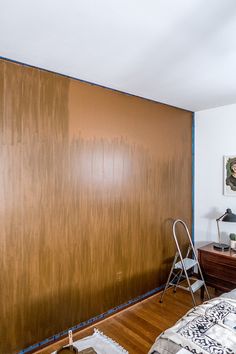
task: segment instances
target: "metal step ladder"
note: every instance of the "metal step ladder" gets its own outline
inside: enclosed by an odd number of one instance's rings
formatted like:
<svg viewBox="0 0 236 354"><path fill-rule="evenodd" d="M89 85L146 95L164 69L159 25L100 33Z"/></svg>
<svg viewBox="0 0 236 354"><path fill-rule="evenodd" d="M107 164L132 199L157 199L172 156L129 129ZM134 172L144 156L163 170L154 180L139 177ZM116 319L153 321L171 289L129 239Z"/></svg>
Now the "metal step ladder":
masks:
<svg viewBox="0 0 236 354"><path fill-rule="evenodd" d="M173 262L168 278L167 282L161 296L160 301L162 304L165 293L169 286L173 286L175 293L177 288L180 288L190 292L192 297L193 304L196 306L196 301L194 295L195 292L203 286L204 286L208 299L210 299L209 293L205 283L196 252L194 248L190 234L186 224L182 220L178 219L174 221L172 231L177 250ZM183 226L188 238L188 242L189 244L186 255L187 256L183 257L178 240L176 233L176 228L177 224L181 224ZM196 279L189 276L188 271L195 267L197 267L198 273L200 279ZM187 282L187 286L183 286L178 283L183 280L184 280L185 278ZM194 281L192 285L190 281Z"/></svg>

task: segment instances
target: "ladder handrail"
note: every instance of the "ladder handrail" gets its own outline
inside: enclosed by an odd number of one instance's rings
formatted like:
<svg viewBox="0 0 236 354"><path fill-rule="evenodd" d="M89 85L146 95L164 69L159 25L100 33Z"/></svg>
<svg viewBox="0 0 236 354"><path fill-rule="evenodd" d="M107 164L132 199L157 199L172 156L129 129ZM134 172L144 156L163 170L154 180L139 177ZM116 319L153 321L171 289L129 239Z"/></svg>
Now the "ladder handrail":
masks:
<svg viewBox="0 0 236 354"><path fill-rule="evenodd" d="M191 288L191 284L186 270L185 267L182 254L179 245L178 240L176 234L176 225L179 223L181 223L184 227L190 241L191 248L193 248L192 240L191 239L187 226L181 219L176 219L174 223L172 229L174 238L179 255L184 273L188 284L189 289L191 293L192 298L194 305L195 306L196 306L196 302Z"/></svg>
<svg viewBox="0 0 236 354"><path fill-rule="evenodd" d="M180 255L182 266L183 264L183 259L179 246L178 241L175 230L177 223L181 223L183 225L188 236L192 251L193 251L194 257L197 263L197 264L201 279L204 280L203 274L199 263L198 261L198 257L193 244L192 239L189 232L188 228L186 224L183 220L179 219L177 219L173 224L173 229L172 227L173 233L173 234L178 251ZM205 285L205 280L204 282L204 286L208 297L210 300L210 295L209 295L207 287Z"/></svg>
<svg viewBox="0 0 236 354"><path fill-rule="evenodd" d="M181 278L183 273L184 273L186 279L189 287L184 289L188 290L191 294L194 305L195 307L196 305L196 300L195 302L194 292L200 288L198 287L194 290L191 285L187 270L184 263L185 259L188 259L188 256L191 250L193 252L192 255L195 262L194 264L197 266L202 284L202 285L199 286L204 286L205 289L208 297L210 299L209 293L204 280L203 275L198 259L196 251L194 247L193 242L186 224L183 220L179 219L178 219L173 222L172 231L177 250L171 269L168 278L167 282L161 296L160 302L162 302L165 292L168 288L169 284L174 285L174 291L176 291L176 287L182 287L178 284ZM188 237L188 242L189 244L186 256L183 258L178 239L176 232L176 227L178 223L182 224L186 233ZM177 283L173 284L170 280L171 280L171 275L174 274L173 272L176 261L179 256L182 267L180 274L177 279Z"/></svg>

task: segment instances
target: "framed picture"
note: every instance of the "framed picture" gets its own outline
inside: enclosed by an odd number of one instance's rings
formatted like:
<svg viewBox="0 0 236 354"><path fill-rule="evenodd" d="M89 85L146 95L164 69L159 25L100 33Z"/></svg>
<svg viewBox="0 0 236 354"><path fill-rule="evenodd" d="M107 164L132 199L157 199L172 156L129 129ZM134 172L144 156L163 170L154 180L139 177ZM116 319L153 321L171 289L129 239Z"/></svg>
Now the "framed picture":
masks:
<svg viewBox="0 0 236 354"><path fill-rule="evenodd" d="M233 156L224 156L224 195L231 196L236 196L236 154Z"/></svg>

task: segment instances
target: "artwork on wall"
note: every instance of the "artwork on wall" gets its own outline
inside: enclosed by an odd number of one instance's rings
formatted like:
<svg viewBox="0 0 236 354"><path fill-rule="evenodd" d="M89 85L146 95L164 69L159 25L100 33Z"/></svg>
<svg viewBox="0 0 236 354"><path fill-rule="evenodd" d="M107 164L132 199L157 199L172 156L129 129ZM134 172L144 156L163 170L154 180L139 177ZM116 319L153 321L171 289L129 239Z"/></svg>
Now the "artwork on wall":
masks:
<svg viewBox="0 0 236 354"><path fill-rule="evenodd" d="M236 196L236 154L233 156L224 156L224 195L231 196Z"/></svg>

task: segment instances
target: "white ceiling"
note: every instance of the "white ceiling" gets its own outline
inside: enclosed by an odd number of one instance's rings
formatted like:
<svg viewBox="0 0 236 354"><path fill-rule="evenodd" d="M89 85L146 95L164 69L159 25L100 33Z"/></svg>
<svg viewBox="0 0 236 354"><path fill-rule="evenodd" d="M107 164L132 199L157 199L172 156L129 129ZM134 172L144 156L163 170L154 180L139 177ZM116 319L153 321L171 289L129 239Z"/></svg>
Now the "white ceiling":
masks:
<svg viewBox="0 0 236 354"><path fill-rule="evenodd" d="M102 85L136 95L194 111L228 104L236 103L236 0L39 0L0 0L0 56Z"/></svg>

